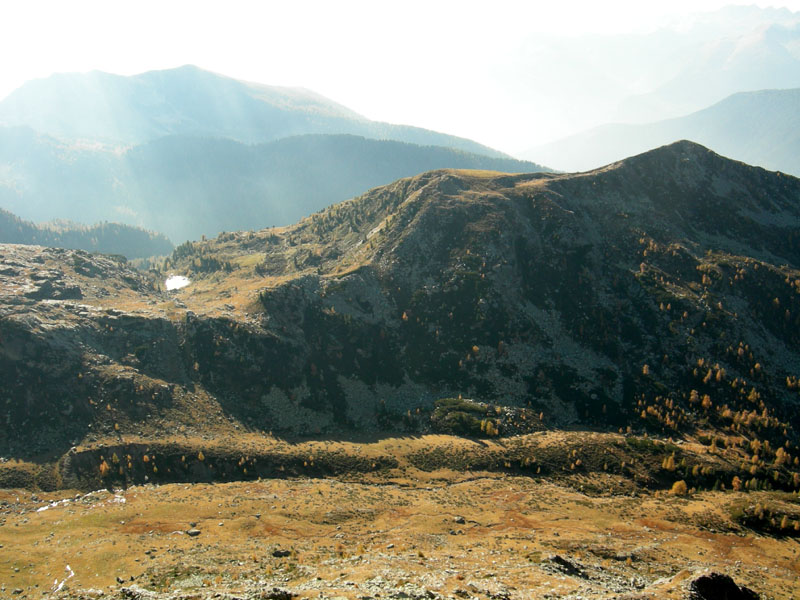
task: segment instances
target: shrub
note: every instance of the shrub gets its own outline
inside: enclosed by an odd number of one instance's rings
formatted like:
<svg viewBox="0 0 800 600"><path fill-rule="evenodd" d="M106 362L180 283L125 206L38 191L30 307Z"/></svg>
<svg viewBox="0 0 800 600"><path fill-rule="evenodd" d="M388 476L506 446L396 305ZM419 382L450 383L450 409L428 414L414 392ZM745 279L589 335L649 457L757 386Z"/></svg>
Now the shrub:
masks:
<svg viewBox="0 0 800 600"><path fill-rule="evenodd" d="M487 406L473 401L456 398L446 398L437 401L431 417L431 423L435 429L442 432L460 435L480 436L485 435L495 435L496 427L493 425L489 433L485 418L489 410Z"/></svg>
<svg viewBox="0 0 800 600"><path fill-rule="evenodd" d="M686 482L682 480L673 483L670 493L675 496L683 496L687 494L688 488Z"/></svg>

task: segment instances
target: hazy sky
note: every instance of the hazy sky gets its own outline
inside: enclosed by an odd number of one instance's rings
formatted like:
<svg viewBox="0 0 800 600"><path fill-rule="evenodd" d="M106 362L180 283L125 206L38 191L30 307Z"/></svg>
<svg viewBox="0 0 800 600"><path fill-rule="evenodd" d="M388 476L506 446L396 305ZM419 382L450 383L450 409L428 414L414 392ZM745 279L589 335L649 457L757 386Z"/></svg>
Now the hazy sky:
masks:
<svg viewBox="0 0 800 600"><path fill-rule="evenodd" d="M3 3L0 13L0 50L4 62L0 75L0 98L27 80L59 72L81 72L95 69L126 75L190 63L226 75L267 84L301 86L312 89L372 119L417 125L471 138L508 151L520 150L521 140L513 135L513 118L527 108L514 103L513 93L485 74L501 69L519 40L538 34L618 33L657 27L669 18L692 11L710 11L729 3L784 7L800 12L800 0L777 2L728 2L713 0L671 0L664 2L633 0L575 1L487 0L381 2L377 1L267 1L139 0L135 2L63 0L52 1L14 0Z"/></svg>

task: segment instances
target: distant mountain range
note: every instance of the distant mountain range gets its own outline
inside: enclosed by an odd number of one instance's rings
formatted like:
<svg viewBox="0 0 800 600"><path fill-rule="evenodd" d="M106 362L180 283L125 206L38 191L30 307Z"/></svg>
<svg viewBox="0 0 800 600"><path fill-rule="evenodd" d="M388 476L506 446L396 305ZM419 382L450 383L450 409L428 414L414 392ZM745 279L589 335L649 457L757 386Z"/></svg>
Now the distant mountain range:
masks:
<svg viewBox="0 0 800 600"><path fill-rule="evenodd" d="M763 89L800 87L800 22L795 16L795 23L754 24L751 28L738 34L705 39L693 48L693 52L675 75L648 93L633 96L620 103L616 115L630 122L651 120L658 115L671 117L687 113L720 100L733 93Z"/></svg>
<svg viewBox="0 0 800 600"><path fill-rule="evenodd" d="M525 152L524 156L566 171L589 170L656 147L682 139L691 139L729 157L773 170L777 170L800 176L800 89L768 90L735 94L710 107L683 117L641 125L613 124L599 127Z"/></svg>
<svg viewBox="0 0 800 600"><path fill-rule="evenodd" d="M691 15L679 21L663 22L658 29L644 33L612 35L588 34L573 36L537 34L517 42L506 63L495 67L493 78L500 89L511 90L504 99L510 106L527 106L527 114L521 117L515 113L518 155L528 156L520 150L546 143L608 123L647 123L680 117L708 107L735 93L768 89L800 89L800 13L782 9L764 9L754 6L729 6L717 11Z"/></svg>
<svg viewBox="0 0 800 600"><path fill-rule="evenodd" d="M0 102L0 126L28 126L39 132L67 140L90 140L112 145L139 144L169 135L226 138L245 143L259 143L302 134L352 134L374 139L388 139L422 145L436 145L497 157L508 156L473 141L420 128L372 121L308 89L270 86L240 81L187 65L179 68L148 72L128 77L101 72L58 74L26 83Z"/></svg>
<svg viewBox="0 0 800 600"><path fill-rule="evenodd" d="M166 136L122 151L69 144L26 128L0 128L0 205L20 216L37 222L60 218L83 222L118 221L166 233L175 243L229 231L289 224L320 209L396 179L436 168L467 168L514 172L543 171L544 167L528 162L468 153L454 149L345 135L308 135L291 137L263 144L248 145L230 139Z"/></svg>
<svg viewBox="0 0 800 600"><path fill-rule="evenodd" d="M79 249L107 254L121 255L127 258L140 258L165 255L172 252L173 246L165 236L135 227L116 223L100 223L90 226L67 222L57 222L40 225L21 219L6 210L0 209L0 243L38 245L71 249Z"/></svg>
<svg viewBox="0 0 800 600"><path fill-rule="evenodd" d="M37 221L64 219L81 222L114 221L163 232L177 242L226 231L288 224L323 208L399 178L438 168L473 168L512 172L548 170L539 165L515 159L472 141L418 128L373 122L313 92L297 88L280 88L242 82L189 66L125 77L98 72L56 75L24 85L0 103L0 205L22 218Z"/></svg>

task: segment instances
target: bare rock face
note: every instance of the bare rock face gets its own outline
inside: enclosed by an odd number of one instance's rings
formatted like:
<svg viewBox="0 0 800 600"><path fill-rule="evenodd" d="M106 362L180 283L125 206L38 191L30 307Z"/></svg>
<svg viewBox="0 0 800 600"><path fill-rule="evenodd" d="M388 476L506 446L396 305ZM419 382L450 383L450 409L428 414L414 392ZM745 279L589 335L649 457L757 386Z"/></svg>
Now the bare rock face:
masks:
<svg viewBox="0 0 800 600"><path fill-rule="evenodd" d="M39 280L35 285L32 285L30 290L25 292L25 297L33 299L57 299L61 300L76 299L80 299L83 297L80 287L76 285L69 285L59 278Z"/></svg>
<svg viewBox="0 0 800 600"><path fill-rule="evenodd" d="M714 572L700 577L691 582L689 600L759 600L759 594L746 587L739 587L730 576Z"/></svg>

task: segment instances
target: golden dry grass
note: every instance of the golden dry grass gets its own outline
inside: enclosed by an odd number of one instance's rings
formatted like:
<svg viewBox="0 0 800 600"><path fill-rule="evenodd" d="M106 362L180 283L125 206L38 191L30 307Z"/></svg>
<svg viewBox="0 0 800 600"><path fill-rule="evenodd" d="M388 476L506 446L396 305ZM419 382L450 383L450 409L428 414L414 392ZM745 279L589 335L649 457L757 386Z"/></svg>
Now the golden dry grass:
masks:
<svg viewBox="0 0 800 600"><path fill-rule="evenodd" d="M147 589L244 593L254 581L285 587L304 597L318 597L320 592L353 599L374 594L376 577L395 590L414 584L448 597L460 590L476 598L505 593L511 598L560 597L608 598L626 593L655 598L683 599L688 581L707 568L728 573L738 582L777 599L795 599L800 566L796 540L762 536L741 528L729 518L730 505L767 498L770 493L701 492L687 497L621 494L585 495L579 491L580 476L559 484L551 480L441 468L427 472L408 467L380 476L374 474L337 479L281 479L220 484L181 484L137 486L116 493L101 491L75 499L75 492L42 494L34 500L28 491L0 491L3 525L0 529L0 580L8 590L21 588L23 597L39 597L65 578L67 564L76 574L67 584L71 590L118 587L117 576ZM424 446L466 451L482 443L441 436L376 440L372 443L338 442L335 449L356 454L406 456ZM312 441L295 444L273 439L269 444L312 456L331 449L332 442ZM623 487L614 475L594 474L593 481L610 490ZM551 558L559 554L582 573L569 573ZM266 438L253 436L249 449L263 448ZM194 522L201 533L196 539L184 534ZM291 551L288 557L276 558L271 553L278 548ZM487 443L488 448L502 445L502 440ZM63 502L38 512L50 502Z"/></svg>

